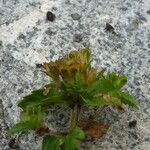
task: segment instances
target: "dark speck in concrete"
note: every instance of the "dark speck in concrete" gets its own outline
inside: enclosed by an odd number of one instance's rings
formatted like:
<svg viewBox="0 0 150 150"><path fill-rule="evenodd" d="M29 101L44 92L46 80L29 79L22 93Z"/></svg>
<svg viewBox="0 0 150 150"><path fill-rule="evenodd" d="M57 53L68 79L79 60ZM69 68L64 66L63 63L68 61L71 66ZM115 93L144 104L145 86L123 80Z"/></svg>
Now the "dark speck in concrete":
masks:
<svg viewBox="0 0 150 150"><path fill-rule="evenodd" d="M105 62L105 66L110 67L110 64L106 63Z"/></svg>
<svg viewBox="0 0 150 150"><path fill-rule="evenodd" d="M3 43L0 39L0 47L2 47Z"/></svg>
<svg viewBox="0 0 150 150"><path fill-rule="evenodd" d="M30 38L34 36L35 32L33 31L31 32L27 32L27 38Z"/></svg>
<svg viewBox="0 0 150 150"><path fill-rule="evenodd" d="M150 142L150 137L148 137L144 139L145 140L143 141Z"/></svg>
<svg viewBox="0 0 150 150"><path fill-rule="evenodd" d="M53 22L54 21L56 17L55 14L49 11L48 11L46 15L46 19L49 21Z"/></svg>
<svg viewBox="0 0 150 150"><path fill-rule="evenodd" d="M82 41L82 35L80 34L75 34L73 38L73 41L79 43Z"/></svg>
<svg viewBox="0 0 150 150"><path fill-rule="evenodd" d="M17 39L19 40L20 39L25 39L27 37L23 34L20 34Z"/></svg>
<svg viewBox="0 0 150 150"><path fill-rule="evenodd" d="M138 140L138 136L136 132L134 131L129 131L129 138L132 139Z"/></svg>
<svg viewBox="0 0 150 150"><path fill-rule="evenodd" d="M29 5L36 7L37 5L41 5L40 2L34 1L35 0L30 0L28 1Z"/></svg>
<svg viewBox="0 0 150 150"><path fill-rule="evenodd" d="M15 138L11 138L8 144L11 149L18 149L19 148L16 144L16 139Z"/></svg>
<svg viewBox="0 0 150 150"><path fill-rule="evenodd" d="M13 104L11 103L9 103L8 106L8 108L12 108Z"/></svg>
<svg viewBox="0 0 150 150"><path fill-rule="evenodd" d="M135 85L140 86L140 83L138 79L136 78L134 78L134 81Z"/></svg>
<svg viewBox="0 0 150 150"><path fill-rule="evenodd" d="M41 64L36 64L36 68L42 68L44 66Z"/></svg>
<svg viewBox="0 0 150 150"><path fill-rule="evenodd" d="M13 84L14 87L18 86L16 85L18 84Z"/></svg>
<svg viewBox="0 0 150 150"><path fill-rule="evenodd" d="M107 23L106 24L105 30L110 32L114 34L116 34L114 30L114 28L111 24Z"/></svg>
<svg viewBox="0 0 150 150"><path fill-rule="evenodd" d="M34 32L37 32L39 29L37 27L33 27Z"/></svg>
<svg viewBox="0 0 150 150"><path fill-rule="evenodd" d="M71 4L70 0L66 0L65 3L65 4L70 5Z"/></svg>
<svg viewBox="0 0 150 150"><path fill-rule="evenodd" d="M129 148L134 149L138 144L138 143L134 143L130 145L132 146Z"/></svg>
<svg viewBox="0 0 150 150"><path fill-rule="evenodd" d="M57 7L52 7L52 10L55 11L57 10Z"/></svg>
<svg viewBox="0 0 150 150"><path fill-rule="evenodd" d="M10 22L6 21L8 22L5 22L6 26L8 26Z"/></svg>
<svg viewBox="0 0 150 150"><path fill-rule="evenodd" d="M140 20L146 22L148 21L146 19L141 13L137 12L136 13L138 20Z"/></svg>
<svg viewBox="0 0 150 150"><path fill-rule="evenodd" d="M135 39L136 41L135 40L136 44L135 42L136 46L140 46L139 47L141 46L142 48L143 44L143 43L141 39L137 38Z"/></svg>
<svg viewBox="0 0 150 150"><path fill-rule="evenodd" d="M131 7L132 6L131 3L128 2L126 3L128 7Z"/></svg>
<svg viewBox="0 0 150 150"><path fill-rule="evenodd" d="M125 11L129 8L125 7L122 7L120 9L123 11Z"/></svg>
<svg viewBox="0 0 150 150"><path fill-rule="evenodd" d="M108 31L113 31L114 29L114 27L108 23L106 23L106 25L105 29Z"/></svg>
<svg viewBox="0 0 150 150"><path fill-rule="evenodd" d="M147 10L146 13L150 15L150 10Z"/></svg>
<svg viewBox="0 0 150 150"><path fill-rule="evenodd" d="M0 100L0 124L1 124L4 117L4 113L3 110L4 112L3 107L3 102L1 98Z"/></svg>
<svg viewBox="0 0 150 150"><path fill-rule="evenodd" d="M44 32L48 35L50 35L50 36L55 34L56 33L52 31L51 28L49 28Z"/></svg>
<svg viewBox="0 0 150 150"><path fill-rule="evenodd" d="M137 124L137 121L135 120L131 121L130 121L128 126L131 128L135 128Z"/></svg>
<svg viewBox="0 0 150 150"><path fill-rule="evenodd" d="M50 50L50 54L54 56L55 55L55 51L51 49Z"/></svg>
<svg viewBox="0 0 150 150"><path fill-rule="evenodd" d="M138 62L139 65L142 65L142 61L140 59Z"/></svg>
<svg viewBox="0 0 150 150"><path fill-rule="evenodd" d="M36 25L40 25L41 21L39 19L36 23Z"/></svg>
<svg viewBox="0 0 150 150"><path fill-rule="evenodd" d="M116 43L116 47L117 49L122 47L124 45L122 43L118 43L117 45Z"/></svg>
<svg viewBox="0 0 150 150"><path fill-rule="evenodd" d="M73 13L75 14L71 14L71 16L73 20L79 20L81 17L82 16L77 13Z"/></svg>
<svg viewBox="0 0 150 150"><path fill-rule="evenodd" d="M19 93L17 94L22 94L24 91L22 88L17 91Z"/></svg>
<svg viewBox="0 0 150 150"><path fill-rule="evenodd" d="M59 118L63 118L64 116L64 114L60 114L59 117Z"/></svg>

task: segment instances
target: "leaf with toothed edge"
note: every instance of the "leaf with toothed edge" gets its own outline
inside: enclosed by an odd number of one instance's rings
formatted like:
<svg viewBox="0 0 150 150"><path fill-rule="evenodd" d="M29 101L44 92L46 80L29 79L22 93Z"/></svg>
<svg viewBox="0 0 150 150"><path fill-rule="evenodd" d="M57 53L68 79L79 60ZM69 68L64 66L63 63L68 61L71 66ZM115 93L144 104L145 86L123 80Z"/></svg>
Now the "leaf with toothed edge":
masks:
<svg viewBox="0 0 150 150"><path fill-rule="evenodd" d="M120 95L122 103L127 104L130 106L137 108L138 108L139 105L136 99L132 96L127 93L123 92L120 92Z"/></svg>
<svg viewBox="0 0 150 150"><path fill-rule="evenodd" d="M40 106L35 108L30 107L29 106L27 110L22 112L20 116L22 117L20 119L21 121L12 127L7 133L8 137L9 136L18 132L30 130L33 130L37 128L42 125L43 122L42 117L43 117L42 115L42 111Z"/></svg>
<svg viewBox="0 0 150 150"><path fill-rule="evenodd" d="M59 146L60 146L62 140L61 137L59 137L47 135L47 137L46 135L43 139L42 148L42 150L59 150Z"/></svg>
<svg viewBox="0 0 150 150"><path fill-rule="evenodd" d="M80 140L84 139L85 137L85 135L83 131L78 127L75 128L71 131L70 132L68 135L64 136L52 136L48 135L44 137L42 146L42 150L59 150L60 146L63 147L64 150L75 150L79 148L80 146Z"/></svg>
<svg viewBox="0 0 150 150"><path fill-rule="evenodd" d="M16 133L24 131L31 130L35 128L36 127L32 124L31 123L30 121L25 121L27 122L21 122L16 124L8 131L6 135L9 136Z"/></svg>
<svg viewBox="0 0 150 150"><path fill-rule="evenodd" d="M40 89L35 91L34 91L29 95L25 96L18 104L18 106L22 108L22 109L26 109L29 106L36 106L40 105L45 106L49 104L62 104L66 102L63 99L63 94L59 93L61 92L52 91L46 95L43 94L44 90L45 89Z"/></svg>
<svg viewBox="0 0 150 150"><path fill-rule="evenodd" d="M74 150L79 148L80 146L80 141L85 138L85 134L84 134L83 130L82 130L78 127L74 128L70 133L71 134L69 134L65 137L64 138L64 150Z"/></svg>

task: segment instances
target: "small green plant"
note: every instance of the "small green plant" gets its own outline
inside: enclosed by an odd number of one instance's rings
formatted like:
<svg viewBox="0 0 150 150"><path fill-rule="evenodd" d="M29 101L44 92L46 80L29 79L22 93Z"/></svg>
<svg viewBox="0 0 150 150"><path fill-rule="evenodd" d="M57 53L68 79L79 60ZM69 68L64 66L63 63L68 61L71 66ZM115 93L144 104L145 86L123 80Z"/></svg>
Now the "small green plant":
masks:
<svg viewBox="0 0 150 150"><path fill-rule="evenodd" d="M34 91L29 95L24 97L17 105L22 109L20 116L20 122L13 126L7 133L8 136L23 131L31 130L35 130L38 134L42 134L43 136L42 150L58 150L62 148L65 150L74 150L79 148L81 140L84 139L86 134L96 138L99 138L104 135L107 131L109 125L101 123L97 123L94 119L99 114L101 110L97 110L91 119L87 120L83 118L80 112L84 106L90 106L103 108L108 106L112 106L120 112L124 111L123 104L138 108L138 104L136 100L131 96L127 93L122 91L122 87L126 84L127 80L126 76L120 76L113 73L104 73L105 70L99 71L91 66L91 52L87 49L83 49L79 51L73 51L67 56L54 62L44 63L43 67L44 67L46 74L54 80L52 82L41 89ZM46 114L44 112L49 105L58 105L68 107L71 109L70 128L67 132L56 132L50 130L44 123L43 119Z"/></svg>

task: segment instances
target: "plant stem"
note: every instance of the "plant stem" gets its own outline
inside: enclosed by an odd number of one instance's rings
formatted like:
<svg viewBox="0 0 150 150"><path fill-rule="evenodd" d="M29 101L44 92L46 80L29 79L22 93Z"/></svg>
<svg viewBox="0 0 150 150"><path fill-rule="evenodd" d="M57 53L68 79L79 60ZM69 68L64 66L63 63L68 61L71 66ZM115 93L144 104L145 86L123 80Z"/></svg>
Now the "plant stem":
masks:
<svg viewBox="0 0 150 150"><path fill-rule="evenodd" d="M104 106L100 109L98 108L95 112L93 116L92 115L91 120L95 120L98 115L103 111L106 106Z"/></svg>
<svg viewBox="0 0 150 150"><path fill-rule="evenodd" d="M70 130L74 129L77 125L78 123L79 117L81 106L77 105L75 105L72 110L71 119L71 121Z"/></svg>
<svg viewBox="0 0 150 150"><path fill-rule="evenodd" d="M38 135L44 135L42 134L47 135L57 136L60 135L66 135L70 132L66 131L61 132L59 131L54 131L50 129L46 126L41 126L37 131L36 129L36 133L40 134Z"/></svg>

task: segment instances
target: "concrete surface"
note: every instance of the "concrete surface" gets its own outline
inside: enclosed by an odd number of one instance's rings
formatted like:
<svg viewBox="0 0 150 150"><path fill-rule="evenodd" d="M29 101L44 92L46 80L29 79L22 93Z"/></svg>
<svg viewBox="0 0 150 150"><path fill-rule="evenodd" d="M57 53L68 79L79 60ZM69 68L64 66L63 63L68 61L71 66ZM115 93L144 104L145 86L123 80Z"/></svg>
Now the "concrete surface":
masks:
<svg viewBox="0 0 150 150"><path fill-rule="evenodd" d="M140 109L136 110L126 107L127 112L123 114L118 114L110 108L104 111L102 117L97 119L110 122L111 126L106 136L99 140L88 138L84 141L81 147L82 150L150 150L150 0L1 0L0 3L0 150L10 150L9 145L13 144L13 140L5 137L6 130L19 120L20 109L15 104L24 96L30 93L33 89L37 89L45 85L49 81L38 64L44 63L43 62L56 59L72 50L79 49L85 47L91 49L94 60L92 65L100 68L106 68L110 71L114 71L120 74L124 74L128 76L128 83L125 89L135 96L140 103ZM17 144L19 150L40 150L42 137L39 137L32 132L21 135ZM68 116L68 112L64 109L51 108L52 115L49 121L51 126L55 129L64 127L66 119L61 116ZM55 14L56 18L54 22L46 21L46 11L50 11ZM115 34L105 30L106 23L110 23L114 28ZM137 120L137 126L134 128L129 128L128 123L134 119Z"/></svg>

